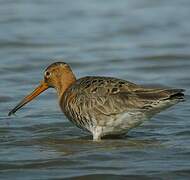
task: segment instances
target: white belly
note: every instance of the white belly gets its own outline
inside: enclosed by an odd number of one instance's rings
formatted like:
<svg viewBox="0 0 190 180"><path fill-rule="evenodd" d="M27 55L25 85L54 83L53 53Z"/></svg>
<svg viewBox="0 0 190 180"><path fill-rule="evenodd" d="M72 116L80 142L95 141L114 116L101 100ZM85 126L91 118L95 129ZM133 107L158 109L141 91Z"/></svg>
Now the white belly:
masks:
<svg viewBox="0 0 190 180"><path fill-rule="evenodd" d="M120 114L114 117L110 117L110 119L108 119L101 125L96 126L91 129L90 131L91 131L93 135L93 139L96 140L102 139L100 138L107 135L118 135L122 134L127 133L130 129L135 127L142 123L147 118L143 113L139 113L135 112L136 113L129 112L131 113L126 112L122 114Z"/></svg>

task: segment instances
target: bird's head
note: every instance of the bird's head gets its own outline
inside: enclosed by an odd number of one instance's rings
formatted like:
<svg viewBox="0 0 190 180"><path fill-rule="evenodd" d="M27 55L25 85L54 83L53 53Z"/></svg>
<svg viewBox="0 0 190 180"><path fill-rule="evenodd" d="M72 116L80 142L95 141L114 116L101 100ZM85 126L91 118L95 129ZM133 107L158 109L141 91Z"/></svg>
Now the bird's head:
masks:
<svg viewBox="0 0 190 180"><path fill-rule="evenodd" d="M56 62L48 66L44 72L44 79L41 81L39 86L31 93L27 96L10 111L8 115L10 115L9 116L13 114L22 107L26 104L32 100L40 94L49 88L55 88L60 99L68 87L76 81L75 75L73 73L69 65L63 62Z"/></svg>

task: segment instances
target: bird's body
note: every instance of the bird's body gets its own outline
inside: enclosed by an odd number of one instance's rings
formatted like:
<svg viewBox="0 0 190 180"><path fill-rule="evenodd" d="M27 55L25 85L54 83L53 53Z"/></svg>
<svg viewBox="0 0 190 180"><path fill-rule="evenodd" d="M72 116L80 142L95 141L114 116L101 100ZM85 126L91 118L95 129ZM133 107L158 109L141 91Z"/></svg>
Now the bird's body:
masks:
<svg viewBox="0 0 190 180"><path fill-rule="evenodd" d="M69 120L70 120L79 127L92 133L95 140L99 139L104 136L109 135L118 135L126 133L132 128L137 126L145 120L149 118L158 112L176 103L181 100L182 95L181 90L148 89L127 81L110 77L85 77L78 80L67 89L64 94L61 98L59 103L62 110L65 114ZM177 98L171 100L170 96L178 94Z"/></svg>
<svg viewBox="0 0 190 180"><path fill-rule="evenodd" d="M127 133L132 128L137 126L157 113L183 100L184 96L182 89L166 89L148 88L120 79L109 77L88 76L77 80L68 65L60 62L61 63L55 63L51 65L46 69L44 81L32 94L28 96L9 113L13 113L40 93L49 87L54 87L57 91L60 106L67 118L79 127L92 133L94 140L98 140L107 135L119 135Z"/></svg>

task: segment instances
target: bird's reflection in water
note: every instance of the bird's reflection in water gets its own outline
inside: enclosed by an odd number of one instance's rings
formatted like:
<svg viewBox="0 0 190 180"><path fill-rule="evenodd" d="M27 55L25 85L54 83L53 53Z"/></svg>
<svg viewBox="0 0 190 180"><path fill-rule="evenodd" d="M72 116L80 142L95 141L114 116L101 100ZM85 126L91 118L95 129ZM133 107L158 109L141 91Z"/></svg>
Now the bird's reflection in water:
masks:
<svg viewBox="0 0 190 180"><path fill-rule="evenodd" d="M117 137L105 137L107 138L100 141L92 141L91 136L89 135L85 135L81 137L76 137L72 138L72 137L63 139L65 138L64 137L56 138L44 138L36 140L36 143L42 145L40 146L45 146L49 148L52 148L59 153L63 155L71 155L79 153L86 153L88 152L93 153L94 151L98 153L98 152L102 152L104 151L109 152L117 151L117 150L121 151L125 149L132 150L136 149L137 150L142 150L148 148L155 148L162 147L162 145L160 141L155 139L150 139L149 137L146 139L139 139L136 137L129 136Z"/></svg>

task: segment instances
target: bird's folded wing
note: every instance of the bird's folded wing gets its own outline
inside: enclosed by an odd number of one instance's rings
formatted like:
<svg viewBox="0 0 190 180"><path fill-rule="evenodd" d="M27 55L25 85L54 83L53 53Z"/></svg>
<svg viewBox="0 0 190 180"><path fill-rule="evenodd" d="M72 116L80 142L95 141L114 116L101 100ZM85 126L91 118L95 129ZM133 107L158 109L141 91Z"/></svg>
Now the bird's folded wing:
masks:
<svg viewBox="0 0 190 180"><path fill-rule="evenodd" d="M148 107L152 107L152 104L158 103L162 101L174 98L174 99L178 99L183 98L183 90L181 89L137 89L134 91L130 91L132 92L126 91L120 91L116 93L107 94L109 93L107 93L101 96L96 96L88 98L87 98L85 103L89 105L86 107L98 113L100 113L106 115L112 115L121 113L127 111L146 111Z"/></svg>

